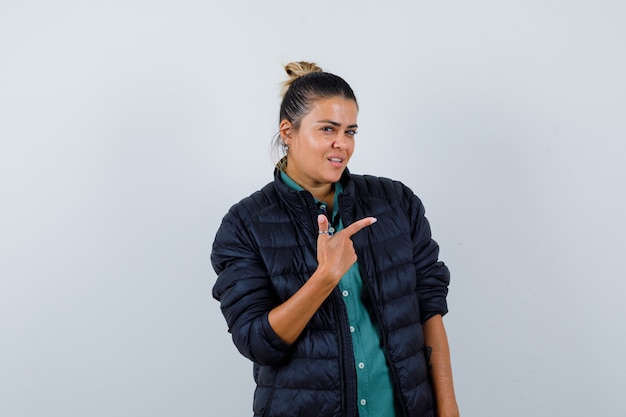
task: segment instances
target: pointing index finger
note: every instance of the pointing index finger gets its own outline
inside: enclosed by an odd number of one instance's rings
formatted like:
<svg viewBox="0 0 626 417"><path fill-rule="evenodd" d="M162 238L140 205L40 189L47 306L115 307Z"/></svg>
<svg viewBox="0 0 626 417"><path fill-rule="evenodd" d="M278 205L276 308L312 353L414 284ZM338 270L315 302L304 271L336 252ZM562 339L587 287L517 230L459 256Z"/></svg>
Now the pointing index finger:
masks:
<svg viewBox="0 0 626 417"><path fill-rule="evenodd" d="M347 234L349 236L353 235L362 229L373 224L377 222L377 219L374 217L366 217L355 222L343 229L343 233Z"/></svg>

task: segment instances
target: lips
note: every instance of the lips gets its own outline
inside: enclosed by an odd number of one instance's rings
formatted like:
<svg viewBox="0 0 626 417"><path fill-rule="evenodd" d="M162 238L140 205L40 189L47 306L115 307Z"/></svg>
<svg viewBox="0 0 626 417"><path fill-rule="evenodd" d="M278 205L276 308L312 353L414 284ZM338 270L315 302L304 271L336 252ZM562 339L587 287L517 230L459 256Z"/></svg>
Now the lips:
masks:
<svg viewBox="0 0 626 417"><path fill-rule="evenodd" d="M341 170L345 167L344 163L347 159L338 156L334 156L332 157L328 157L327 159L333 168L333 169L337 169Z"/></svg>

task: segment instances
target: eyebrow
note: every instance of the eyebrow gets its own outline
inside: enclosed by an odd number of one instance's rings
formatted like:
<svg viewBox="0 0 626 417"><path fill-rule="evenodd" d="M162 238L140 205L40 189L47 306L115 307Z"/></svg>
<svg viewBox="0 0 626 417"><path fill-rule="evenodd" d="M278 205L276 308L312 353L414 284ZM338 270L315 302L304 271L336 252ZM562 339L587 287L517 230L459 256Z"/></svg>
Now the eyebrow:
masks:
<svg viewBox="0 0 626 417"><path fill-rule="evenodd" d="M341 125L340 123L330 120L318 120L317 123L327 123L332 125L336 127L340 127ZM354 128L358 128L358 124L354 124L352 125L347 126L347 128L353 129Z"/></svg>

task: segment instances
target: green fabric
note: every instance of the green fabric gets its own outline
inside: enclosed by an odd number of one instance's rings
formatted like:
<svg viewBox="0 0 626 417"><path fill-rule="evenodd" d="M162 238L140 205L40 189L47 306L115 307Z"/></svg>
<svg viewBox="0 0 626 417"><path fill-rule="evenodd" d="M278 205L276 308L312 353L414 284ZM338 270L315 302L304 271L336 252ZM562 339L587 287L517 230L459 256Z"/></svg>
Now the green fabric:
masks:
<svg viewBox="0 0 626 417"><path fill-rule="evenodd" d="M358 263L355 263L341 279L338 285L347 309L354 351L357 380L357 392L359 417L393 417L399 415L395 409L393 388L384 353L381 346L379 333L363 301L364 295L363 281L359 270ZM335 185L333 208L330 218L335 219L339 211L338 196L343 190L341 185L338 181ZM285 173L281 171L281 180L294 190L304 190ZM343 229L341 218L334 226L337 232Z"/></svg>

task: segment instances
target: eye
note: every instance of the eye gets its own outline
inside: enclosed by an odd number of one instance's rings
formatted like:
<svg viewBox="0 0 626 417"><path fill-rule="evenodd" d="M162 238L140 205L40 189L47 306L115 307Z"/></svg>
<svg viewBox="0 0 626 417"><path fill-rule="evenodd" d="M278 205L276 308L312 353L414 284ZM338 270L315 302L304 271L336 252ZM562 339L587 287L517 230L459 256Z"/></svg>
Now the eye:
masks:
<svg viewBox="0 0 626 417"><path fill-rule="evenodd" d="M334 127L330 126L323 126L321 129L322 131L327 132L332 132L334 131Z"/></svg>
<svg viewBox="0 0 626 417"><path fill-rule="evenodd" d="M350 136L354 136L358 133L357 130L353 129L350 129L346 131L346 134Z"/></svg>

